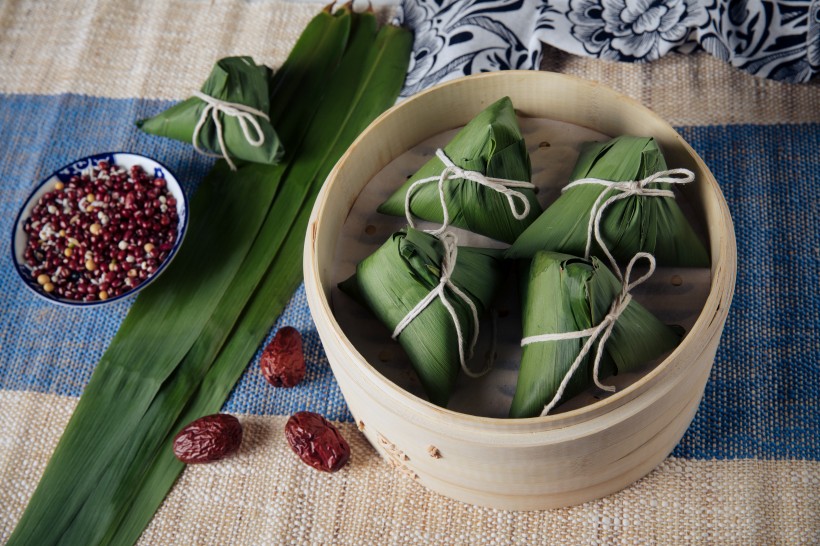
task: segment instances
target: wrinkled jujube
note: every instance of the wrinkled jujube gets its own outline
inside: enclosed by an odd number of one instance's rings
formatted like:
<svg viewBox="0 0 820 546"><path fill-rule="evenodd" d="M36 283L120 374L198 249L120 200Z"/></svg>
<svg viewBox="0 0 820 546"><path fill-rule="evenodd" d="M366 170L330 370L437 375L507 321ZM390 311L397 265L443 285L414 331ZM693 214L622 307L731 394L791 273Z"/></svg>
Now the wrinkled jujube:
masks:
<svg viewBox="0 0 820 546"><path fill-rule="evenodd" d="M236 417L225 414L213 414L195 420L182 429L174 438L173 449L175 456L181 461L188 464L204 463L219 460L229 456L238 451L242 440L242 426Z"/></svg>
<svg viewBox="0 0 820 546"><path fill-rule="evenodd" d="M316 413L304 411L295 414L286 422L285 430L286 439L293 450L306 464L320 471L334 472L342 468L350 458L350 448L348 443L334 425L322 416Z"/></svg>
<svg viewBox="0 0 820 546"><path fill-rule="evenodd" d="M264 349L260 363L261 372L267 381L275 387L293 387L303 379L306 371L301 334L298 330L287 325L278 331L269 345Z"/></svg>

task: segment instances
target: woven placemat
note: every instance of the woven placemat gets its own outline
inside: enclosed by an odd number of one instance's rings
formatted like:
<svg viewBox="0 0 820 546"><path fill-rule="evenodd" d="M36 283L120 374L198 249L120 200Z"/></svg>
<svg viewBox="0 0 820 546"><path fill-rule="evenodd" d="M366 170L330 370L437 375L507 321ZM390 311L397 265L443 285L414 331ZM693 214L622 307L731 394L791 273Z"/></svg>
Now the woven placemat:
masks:
<svg viewBox="0 0 820 546"><path fill-rule="evenodd" d="M142 538L143 544L482 544L585 543L668 544L691 543L760 544L820 542L820 376L817 372L820 253L818 181L820 177L820 88L817 83L797 86L753 78L706 54L669 55L652 64L631 65L577 58L547 49L542 67L600 81L636 98L674 124L710 166L727 197L738 235L739 269L736 296L701 409L689 431L671 457L653 473L621 493L577 507L542 512L514 513L474 507L437 496L384 463L357 431L329 369L300 288L280 321L303 330L308 362L307 382L286 393L268 387L252 362L224 408L242 418L248 436L239 456L220 464L187 468ZM41 2L8 0L0 5L0 177L0 228L6 248L15 212L35 181L73 158L104 150L129 149L164 159L190 192L212 163L186 145L140 134L132 121L159 111L198 88L217 57L244 53L272 66L280 64L306 23L323 5L266 0L252 1ZM129 301L92 312L58 308L32 297L15 277L8 254L0 255L0 509L0 543L8 539L95 365L128 309ZM351 464L336 475L323 475L301 464L285 445L281 431L287 416L301 408L320 412L339 423L354 449Z"/></svg>
<svg viewBox="0 0 820 546"><path fill-rule="evenodd" d="M339 426L351 443L352 459L347 468L330 476L303 465L287 446L282 433L286 416L240 416L245 432L242 448L235 457L214 465L194 465L187 468L143 535L139 544L164 546L172 544L540 544L618 543L623 544L811 544L818 539L820 477L817 462L795 461L788 464L763 460L703 461L670 458L655 471L626 490L599 501L565 509L534 512L510 512L470 506L432 493L384 463L351 422ZM0 485L0 540L7 538L72 411L76 399L29 393L0 393L0 420L5 436L28 437L31 441L0 449L0 468L4 469Z"/></svg>

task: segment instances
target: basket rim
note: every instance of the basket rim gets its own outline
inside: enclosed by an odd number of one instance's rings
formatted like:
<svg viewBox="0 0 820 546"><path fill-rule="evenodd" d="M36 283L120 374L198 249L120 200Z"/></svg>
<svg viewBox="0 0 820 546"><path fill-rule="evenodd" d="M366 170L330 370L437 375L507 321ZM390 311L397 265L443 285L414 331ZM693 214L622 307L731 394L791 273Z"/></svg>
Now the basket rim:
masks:
<svg viewBox="0 0 820 546"><path fill-rule="evenodd" d="M401 102L382 114L365 129L343 155L329 174L316 200L308 226L303 263L307 299L320 336L331 335L344 351L347 358L369 381L393 401L421 412L424 417L437 420L443 416L464 426L492 427L529 432L534 427L556 429L595 419L640 397L662 376L673 371L673 366L685 356L698 357L715 334L720 335L732 298L736 275L737 254L734 230L730 212L716 179L703 161L687 142L660 116L634 99L600 83L565 74L543 71L502 71L467 76L438 84ZM331 204L333 191L346 167L363 143L375 138L402 112L420 108L439 97L457 94L467 86L502 85L505 80L510 83L514 80L526 85L536 85L548 82L573 88L580 92L598 95L644 115L680 147L702 175L700 182L708 186L707 199L719 209L720 226L707 226L707 235L717 228L721 249L710 243L711 265L711 287L703 308L691 329L681 343L661 362L635 383L593 404L558 414L525 418L486 417L463 413L441 407L410 393L386 378L363 357L344 333L334 316L327 293L321 282L323 263L316 251L317 243L325 236L321 228L321 222ZM393 160L394 156L385 159L381 167Z"/></svg>

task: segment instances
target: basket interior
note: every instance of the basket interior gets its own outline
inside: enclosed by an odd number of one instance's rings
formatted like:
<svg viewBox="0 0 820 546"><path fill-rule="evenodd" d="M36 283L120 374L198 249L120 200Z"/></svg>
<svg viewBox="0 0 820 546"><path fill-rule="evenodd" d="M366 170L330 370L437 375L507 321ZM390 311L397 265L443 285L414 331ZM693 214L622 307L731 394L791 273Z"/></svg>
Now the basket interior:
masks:
<svg viewBox="0 0 820 546"><path fill-rule="evenodd" d="M387 379L414 396L425 399L421 386L399 344L390 338L390 332L366 310L338 289L337 284L352 275L358 262L373 252L395 231L406 225L405 218L382 215L375 211L378 206L457 132L457 127L434 135L398 155L368 181L356 198L338 234L330 270L330 304L334 317L344 334L368 363ZM472 364L473 369L482 369L494 341L497 355L490 373L479 379L470 379L462 373L448 408L456 412L483 417L506 417L515 387L520 351L520 309L517 278L511 277L502 292L497 305L496 335L488 335L494 330L493 320L482 319L480 340ZM519 115L519 122L528 147L533 167L533 182L539 189L538 196L542 206L547 206L558 197L569 176L583 142L607 139L611 136L578 125L549 119ZM711 288L710 269L676 268L658 268L651 279L633 291L636 299L665 322L682 326L689 333L701 313ZM555 414L587 406L605 398L608 393L592 388L557 408ZM704 242L708 241L701 214L697 213L698 204L689 202L686 195L677 194L679 203ZM660 360L648 364L640 373L623 374L604 380L620 391L637 381L659 364ZM460 245L502 247L507 245L453 227L458 236ZM421 228L431 228L433 224L418 222ZM670 168L681 166L670 160Z"/></svg>

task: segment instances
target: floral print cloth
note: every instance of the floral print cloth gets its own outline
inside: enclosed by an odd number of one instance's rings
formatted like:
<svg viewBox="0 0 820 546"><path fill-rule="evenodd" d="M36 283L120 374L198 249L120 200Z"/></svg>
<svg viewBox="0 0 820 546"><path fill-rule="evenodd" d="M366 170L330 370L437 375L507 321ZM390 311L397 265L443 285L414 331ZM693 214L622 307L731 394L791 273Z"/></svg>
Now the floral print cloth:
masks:
<svg viewBox="0 0 820 546"><path fill-rule="evenodd" d="M820 70L820 0L403 0L397 19L415 32L413 61L403 95L408 96L437 82L478 72L508 69L537 69L540 63L543 43L576 54L617 61L642 62L655 60L671 51L687 53L701 48L739 68L758 76L791 82L806 82Z"/></svg>

